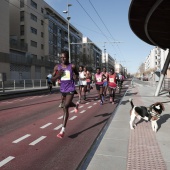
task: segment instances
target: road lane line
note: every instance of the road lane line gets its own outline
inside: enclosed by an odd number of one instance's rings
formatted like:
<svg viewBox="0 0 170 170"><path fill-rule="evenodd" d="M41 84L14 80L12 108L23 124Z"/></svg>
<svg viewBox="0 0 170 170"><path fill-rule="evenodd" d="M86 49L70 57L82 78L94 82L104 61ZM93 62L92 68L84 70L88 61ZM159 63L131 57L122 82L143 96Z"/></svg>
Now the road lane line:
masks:
<svg viewBox="0 0 170 170"><path fill-rule="evenodd" d="M83 110L79 113L83 113L87 110Z"/></svg>
<svg viewBox="0 0 170 170"><path fill-rule="evenodd" d="M83 106L79 106L79 108L85 107Z"/></svg>
<svg viewBox="0 0 170 170"><path fill-rule="evenodd" d="M76 112L73 110L71 111L69 112L71 113Z"/></svg>
<svg viewBox="0 0 170 170"><path fill-rule="evenodd" d="M4 103L14 103L12 102L7 101L5 102L1 102Z"/></svg>
<svg viewBox="0 0 170 170"><path fill-rule="evenodd" d="M41 137L29 144L29 145L33 145L31 146L35 145L47 137L45 136L41 136Z"/></svg>
<svg viewBox="0 0 170 170"><path fill-rule="evenodd" d="M16 157L10 156L0 162L0 167L1 167Z"/></svg>
<svg viewBox="0 0 170 170"><path fill-rule="evenodd" d="M98 104L96 103L92 104L94 105Z"/></svg>
<svg viewBox="0 0 170 170"><path fill-rule="evenodd" d="M69 120L73 120L78 116L74 116L69 119Z"/></svg>
<svg viewBox="0 0 170 170"><path fill-rule="evenodd" d="M21 101L23 101L27 99L29 99L29 97L26 98L18 100Z"/></svg>
<svg viewBox="0 0 170 170"><path fill-rule="evenodd" d="M43 129L51 125L53 123L48 123L43 126L39 128Z"/></svg>
<svg viewBox="0 0 170 170"><path fill-rule="evenodd" d="M56 130L57 130L61 128L62 126L62 124L61 124L55 128L53 129Z"/></svg>
<svg viewBox="0 0 170 170"><path fill-rule="evenodd" d="M30 136L32 135L30 134L26 134L26 135L21 137L11 143L18 143L23 140L29 137Z"/></svg>
<svg viewBox="0 0 170 170"><path fill-rule="evenodd" d="M86 103L86 104L90 104L88 103L90 102Z"/></svg>
<svg viewBox="0 0 170 170"><path fill-rule="evenodd" d="M61 116L57 119L62 119L64 117L62 116Z"/></svg>
<svg viewBox="0 0 170 170"><path fill-rule="evenodd" d="M28 99L33 99L37 97L35 96Z"/></svg>
<svg viewBox="0 0 170 170"><path fill-rule="evenodd" d="M90 108L92 108L92 106L87 107Z"/></svg>

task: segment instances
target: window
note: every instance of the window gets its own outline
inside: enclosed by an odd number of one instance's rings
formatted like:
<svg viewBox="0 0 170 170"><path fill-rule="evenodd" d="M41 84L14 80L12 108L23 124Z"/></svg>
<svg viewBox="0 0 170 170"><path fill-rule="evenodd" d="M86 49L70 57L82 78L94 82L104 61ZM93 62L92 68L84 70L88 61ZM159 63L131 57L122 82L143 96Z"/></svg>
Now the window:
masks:
<svg viewBox="0 0 170 170"><path fill-rule="evenodd" d="M20 8L23 8L24 6L24 0L20 0Z"/></svg>
<svg viewBox="0 0 170 170"><path fill-rule="evenodd" d="M21 25L20 28L20 35L24 35L24 25Z"/></svg>
<svg viewBox="0 0 170 170"><path fill-rule="evenodd" d="M36 34L37 34L37 29L36 29L32 27L31 28L31 33Z"/></svg>
<svg viewBox="0 0 170 170"><path fill-rule="evenodd" d="M42 56L41 55L41 60L44 61L44 57Z"/></svg>
<svg viewBox="0 0 170 170"><path fill-rule="evenodd" d="M31 54L32 58L33 58L37 59L37 55L33 54Z"/></svg>
<svg viewBox="0 0 170 170"><path fill-rule="evenodd" d="M44 13L44 9L42 7L41 9L41 13Z"/></svg>
<svg viewBox="0 0 170 170"><path fill-rule="evenodd" d="M20 20L21 22L24 21L24 11L20 11Z"/></svg>
<svg viewBox="0 0 170 170"><path fill-rule="evenodd" d="M31 6L35 8L36 10L37 8L37 3L36 3L32 0L31 1Z"/></svg>
<svg viewBox="0 0 170 170"><path fill-rule="evenodd" d="M44 49L44 45L42 43L41 45L41 49Z"/></svg>
<svg viewBox="0 0 170 170"><path fill-rule="evenodd" d="M44 21L42 19L41 21L41 25L44 25Z"/></svg>
<svg viewBox="0 0 170 170"><path fill-rule="evenodd" d="M31 14L31 19L37 22L37 16L35 16L35 15L31 13L30 16Z"/></svg>
<svg viewBox="0 0 170 170"><path fill-rule="evenodd" d="M44 37L44 33L42 31L41 33L41 37L43 38Z"/></svg>
<svg viewBox="0 0 170 170"><path fill-rule="evenodd" d="M21 44L24 44L25 42L25 40L24 39L20 39Z"/></svg>
<svg viewBox="0 0 170 170"><path fill-rule="evenodd" d="M36 47L37 47L37 42L31 40L31 46Z"/></svg>

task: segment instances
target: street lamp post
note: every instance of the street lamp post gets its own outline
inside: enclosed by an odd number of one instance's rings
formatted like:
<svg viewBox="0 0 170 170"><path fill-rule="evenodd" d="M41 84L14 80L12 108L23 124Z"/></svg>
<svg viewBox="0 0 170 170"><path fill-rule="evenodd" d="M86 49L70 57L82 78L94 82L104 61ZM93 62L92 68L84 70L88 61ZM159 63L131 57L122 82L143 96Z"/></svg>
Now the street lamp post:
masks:
<svg viewBox="0 0 170 170"><path fill-rule="evenodd" d="M70 21L68 21L72 18L69 16L69 7L73 5L68 3L67 6L67 10L62 12L67 14L68 28L68 42L69 56L69 61L71 64L71 56L70 43Z"/></svg>
<svg viewBox="0 0 170 170"><path fill-rule="evenodd" d="M105 65L105 69L106 67L106 49L104 49L104 53Z"/></svg>

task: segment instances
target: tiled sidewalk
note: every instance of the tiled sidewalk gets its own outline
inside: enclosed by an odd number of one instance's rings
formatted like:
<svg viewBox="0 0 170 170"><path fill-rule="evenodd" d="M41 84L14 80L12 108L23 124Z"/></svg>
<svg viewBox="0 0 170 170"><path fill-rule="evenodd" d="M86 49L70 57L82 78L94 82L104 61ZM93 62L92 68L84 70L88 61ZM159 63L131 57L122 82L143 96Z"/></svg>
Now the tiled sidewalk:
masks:
<svg viewBox="0 0 170 170"><path fill-rule="evenodd" d="M165 95L154 97L155 87L151 86L143 86L137 84L136 83L134 87L130 87L128 91L122 100L117 110L115 115L106 132L91 161L87 168L89 170L151 170L170 170L170 137L169 133L170 125L170 107L169 98ZM134 105L143 105L148 106L153 103L159 101L168 102L164 104L166 110L162 113L162 117L158 123L159 127L160 127L157 133L153 132L151 126L150 122L140 122L137 126L135 130L130 130L129 125L129 120L130 116L129 113L131 106L129 102L129 98L133 98Z"/></svg>

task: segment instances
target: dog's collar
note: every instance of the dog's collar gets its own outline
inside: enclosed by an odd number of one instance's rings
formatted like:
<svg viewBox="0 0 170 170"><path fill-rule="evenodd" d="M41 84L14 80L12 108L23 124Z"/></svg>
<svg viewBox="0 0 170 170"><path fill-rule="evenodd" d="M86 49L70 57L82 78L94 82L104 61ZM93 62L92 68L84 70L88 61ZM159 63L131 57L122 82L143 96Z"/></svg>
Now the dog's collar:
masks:
<svg viewBox="0 0 170 170"><path fill-rule="evenodd" d="M148 112L152 117L155 116L158 118L160 118L160 114L157 113L152 111L149 109L148 108Z"/></svg>

